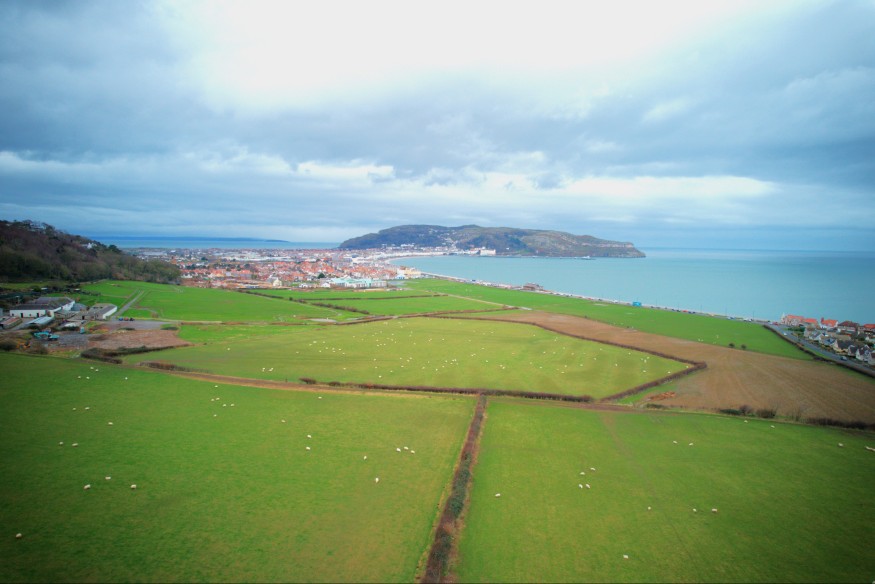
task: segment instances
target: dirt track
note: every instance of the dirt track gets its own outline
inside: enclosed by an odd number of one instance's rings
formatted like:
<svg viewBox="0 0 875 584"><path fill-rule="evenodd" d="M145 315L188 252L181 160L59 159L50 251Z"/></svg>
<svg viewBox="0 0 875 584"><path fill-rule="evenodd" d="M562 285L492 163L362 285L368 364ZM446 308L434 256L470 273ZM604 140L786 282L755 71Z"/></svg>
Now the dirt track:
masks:
<svg viewBox="0 0 875 584"><path fill-rule="evenodd" d="M523 313L496 313L491 319L536 324L560 332L671 355L691 361L705 361L707 368L675 382L676 397L660 400L661 404L694 408L736 408L743 404L756 408L775 408L779 415L832 418L850 421L875 422L875 381L824 362L805 361L716 346L635 331L577 317L534 311Z"/></svg>

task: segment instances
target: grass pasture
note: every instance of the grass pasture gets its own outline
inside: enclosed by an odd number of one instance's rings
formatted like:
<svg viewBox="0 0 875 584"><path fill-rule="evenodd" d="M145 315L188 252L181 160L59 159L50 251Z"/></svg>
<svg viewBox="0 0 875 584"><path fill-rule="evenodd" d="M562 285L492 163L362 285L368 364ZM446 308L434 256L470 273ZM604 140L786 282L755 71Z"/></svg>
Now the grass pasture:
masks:
<svg viewBox="0 0 875 584"><path fill-rule="evenodd" d="M466 397L371 395L272 391L180 379L151 372L59 359L0 354L5 379L0 389L0 523L5 531L0 541L0 582L98 581L412 581L419 562L429 545L438 502L448 482L473 411L474 400Z"/></svg>
<svg viewBox="0 0 875 584"><path fill-rule="evenodd" d="M554 295L489 287L437 279L419 279L406 284L413 290L446 293L502 304L577 316L583 316L610 324L666 336L723 346L733 343L738 347L745 345L748 350L800 359L810 359L808 355L756 323L712 317L703 315L585 300Z"/></svg>
<svg viewBox="0 0 875 584"><path fill-rule="evenodd" d="M333 381L413 386L487 388L604 397L684 369L686 364L648 354L563 336L531 326L510 323L426 318L405 318L343 326L317 327L274 327L270 335L236 339L221 336L229 333L223 328L202 327L182 336L188 340L201 339L208 340L212 330L216 336L206 344L164 351L158 355L133 355L126 359L131 363L158 359L198 370L236 377L295 381L304 376L323 382Z"/></svg>
<svg viewBox="0 0 875 584"><path fill-rule="evenodd" d="M265 294L282 298L289 298L306 302L320 302L367 312L372 315L396 316L400 315L479 310L488 310L502 307L491 302L441 294L403 290L319 290L304 292L292 290L258 291Z"/></svg>
<svg viewBox="0 0 875 584"><path fill-rule="evenodd" d="M343 320L359 316L346 312L293 302L289 302L221 289L210 289L125 281L109 281L86 286L87 291L99 292L99 302L110 302L121 307L124 303L140 294L135 305L126 315L143 318L148 315L155 319L226 322L294 322L309 319L332 319Z"/></svg>
<svg viewBox="0 0 875 584"><path fill-rule="evenodd" d="M870 581L875 563L875 507L871 502L871 486L875 480L875 457L863 447L872 444L872 434L853 434L831 429L695 414L597 412L492 398L489 403L468 513L460 541L458 580L463 582L598 581L621 582L831 582Z"/></svg>

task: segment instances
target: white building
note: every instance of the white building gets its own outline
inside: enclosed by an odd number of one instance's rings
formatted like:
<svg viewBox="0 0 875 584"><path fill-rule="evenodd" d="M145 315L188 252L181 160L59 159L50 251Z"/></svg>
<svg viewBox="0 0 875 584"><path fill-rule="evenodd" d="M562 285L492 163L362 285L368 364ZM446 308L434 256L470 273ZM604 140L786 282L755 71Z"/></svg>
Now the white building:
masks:
<svg viewBox="0 0 875 584"><path fill-rule="evenodd" d="M10 315L25 318L34 318L44 316L50 316L54 317L56 312L63 310L71 310L75 304L74 300L66 297L41 297L27 303L20 304L10 309Z"/></svg>

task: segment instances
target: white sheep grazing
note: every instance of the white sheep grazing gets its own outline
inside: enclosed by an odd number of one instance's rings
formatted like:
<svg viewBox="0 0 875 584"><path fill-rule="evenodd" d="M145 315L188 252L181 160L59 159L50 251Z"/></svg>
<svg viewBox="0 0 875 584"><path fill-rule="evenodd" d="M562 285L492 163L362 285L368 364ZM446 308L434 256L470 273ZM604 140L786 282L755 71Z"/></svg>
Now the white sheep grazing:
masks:
<svg viewBox="0 0 875 584"><path fill-rule="evenodd" d="M308 446L304 448L308 451L309 451L312 449Z"/></svg>
<svg viewBox="0 0 875 584"><path fill-rule="evenodd" d="M718 510L717 508L713 508L712 507L711 512L716 514L717 512L718 514Z"/></svg>
<svg viewBox="0 0 875 584"><path fill-rule="evenodd" d="M281 419L282 424L283 423L286 423L286 420L285 419Z"/></svg>
<svg viewBox="0 0 875 584"><path fill-rule="evenodd" d="M379 477L376 477L375 479L375 483L379 483L379 479L380 481Z"/></svg>
<svg viewBox="0 0 875 584"><path fill-rule="evenodd" d="M695 508L694 508L691 510L695 513L697 513L697 509Z"/></svg>
<svg viewBox="0 0 875 584"><path fill-rule="evenodd" d="M367 455L364 455L363 458L363 460L367 460L368 456L367 458Z"/></svg>
<svg viewBox="0 0 875 584"><path fill-rule="evenodd" d="M651 506L648 506L647 509L649 511L651 511Z"/></svg>
<svg viewBox="0 0 875 584"><path fill-rule="evenodd" d="M675 440L674 439L673 444L677 444L679 443Z"/></svg>
<svg viewBox="0 0 875 584"><path fill-rule="evenodd" d="M16 533L15 538L17 539L21 539L23 536L23 534L21 533Z"/></svg>
<svg viewBox="0 0 875 584"><path fill-rule="evenodd" d="M585 486L588 490L589 489L591 488L590 484L586 483L588 484L585 484Z"/></svg>
<svg viewBox="0 0 875 584"><path fill-rule="evenodd" d="M844 447L844 444L842 443L838 443L839 448L840 447Z"/></svg>
<svg viewBox="0 0 875 584"><path fill-rule="evenodd" d="M72 446L74 447L78 447L78 443L73 443Z"/></svg>
<svg viewBox="0 0 875 584"><path fill-rule="evenodd" d="M586 474L585 471L581 471L579 474L582 476Z"/></svg>
<svg viewBox="0 0 875 584"><path fill-rule="evenodd" d="M591 467L590 470L594 472L597 470L593 467Z"/></svg>
<svg viewBox="0 0 875 584"><path fill-rule="evenodd" d="M623 554L623 558L628 560L629 558L630 557L626 554Z"/></svg>
<svg viewBox="0 0 875 584"><path fill-rule="evenodd" d="M64 443L65 442L61 441L60 440L59 445L63 446L61 445L64 445Z"/></svg>
<svg viewBox="0 0 875 584"><path fill-rule="evenodd" d="M400 448L396 448L397 453L398 452L401 452L401 449Z"/></svg>
<svg viewBox="0 0 875 584"><path fill-rule="evenodd" d="M410 449L406 446L404 446L403 448L404 450L408 450Z"/></svg>
<svg viewBox="0 0 875 584"><path fill-rule="evenodd" d="M412 454L415 454L415 451L413 450L408 451Z"/></svg>
<svg viewBox="0 0 875 584"><path fill-rule="evenodd" d="M693 446L695 444L691 442L690 441L689 446Z"/></svg>
<svg viewBox="0 0 875 584"><path fill-rule="evenodd" d="M133 490L136 490L137 489L137 485L136 484L132 484L130 488Z"/></svg>
<svg viewBox="0 0 875 584"><path fill-rule="evenodd" d="M111 421L107 423L107 425L112 426L113 425L113 421L112 423Z"/></svg>
<svg viewBox="0 0 875 584"><path fill-rule="evenodd" d="M111 476L105 476L105 480L111 480Z"/></svg>
<svg viewBox="0 0 875 584"><path fill-rule="evenodd" d="M501 497L501 493L496 493L495 496L496 498Z"/></svg>
<svg viewBox="0 0 875 584"><path fill-rule="evenodd" d="M312 435L308 434L307 433L307 438L310 439L312 438Z"/></svg>
<svg viewBox="0 0 875 584"><path fill-rule="evenodd" d="M82 488L85 490L89 490L91 488L91 484L87 484Z"/></svg>

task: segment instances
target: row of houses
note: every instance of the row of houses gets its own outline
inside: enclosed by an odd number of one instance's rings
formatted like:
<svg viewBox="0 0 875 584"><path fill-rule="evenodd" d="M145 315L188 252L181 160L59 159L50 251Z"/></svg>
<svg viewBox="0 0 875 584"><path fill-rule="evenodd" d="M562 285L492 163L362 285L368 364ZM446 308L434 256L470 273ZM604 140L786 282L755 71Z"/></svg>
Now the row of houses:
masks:
<svg viewBox="0 0 875 584"><path fill-rule="evenodd" d="M837 332L842 334L853 335L865 334L868 336L875 336L875 324L861 324L848 320L839 322L835 319L831 319L821 318L819 322L816 318L810 318L789 314L782 316L781 323L788 326L802 326L808 329L818 329Z"/></svg>
<svg viewBox="0 0 875 584"><path fill-rule="evenodd" d="M806 339L813 343L817 343L821 346L831 350L837 354L845 356L867 364L871 366L875 366L875 353L870 346L863 342L851 339L848 335L838 335L834 332L824 331L812 328L806 330L804 335Z"/></svg>

